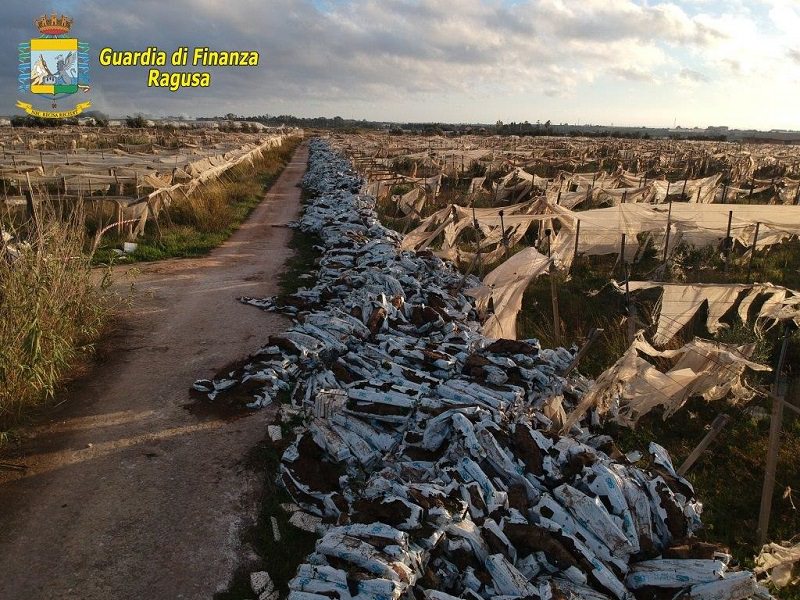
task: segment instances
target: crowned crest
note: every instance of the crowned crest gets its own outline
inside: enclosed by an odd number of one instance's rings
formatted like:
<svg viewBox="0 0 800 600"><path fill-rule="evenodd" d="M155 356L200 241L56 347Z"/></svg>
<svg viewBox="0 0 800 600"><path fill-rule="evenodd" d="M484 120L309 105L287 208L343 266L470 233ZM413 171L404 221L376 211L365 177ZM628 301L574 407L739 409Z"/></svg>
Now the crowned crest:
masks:
<svg viewBox="0 0 800 600"><path fill-rule="evenodd" d="M49 15L44 15L33 21L41 36L19 45L19 66L18 91L45 97L51 102L51 108L56 109L58 101L79 92L89 92L89 46L74 37L67 37L73 24L73 19L65 15L58 15L54 12ZM17 106L32 115L53 118L62 118L74 116L90 106L89 102L79 103L73 110L57 112L37 110L29 103L18 101Z"/></svg>

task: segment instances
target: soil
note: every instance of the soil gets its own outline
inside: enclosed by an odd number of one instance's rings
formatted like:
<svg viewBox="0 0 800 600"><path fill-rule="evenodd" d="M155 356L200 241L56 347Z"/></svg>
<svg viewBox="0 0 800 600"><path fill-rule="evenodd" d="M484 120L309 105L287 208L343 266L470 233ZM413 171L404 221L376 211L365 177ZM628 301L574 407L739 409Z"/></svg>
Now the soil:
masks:
<svg viewBox="0 0 800 600"><path fill-rule="evenodd" d="M20 445L0 455L0 462L26 465L26 471L0 470L0 598L51 599L207 599L227 587L236 568L252 558L252 551L241 543L241 531L256 521L262 474L249 470L246 457L265 437L266 427L274 418L275 408L252 411L211 409L190 396L190 387L196 379L213 377L222 367L256 350L271 335L286 330L288 319L239 303L236 297L277 295L278 276L291 253L288 244L292 230L280 226L297 217L300 204L299 182L306 168L308 149L304 143L246 223L229 240L206 257L135 265L127 280L124 269L116 271L117 288L130 298L130 307L121 308L115 331L102 342L94 368L59 395L44 421L25 430Z"/></svg>

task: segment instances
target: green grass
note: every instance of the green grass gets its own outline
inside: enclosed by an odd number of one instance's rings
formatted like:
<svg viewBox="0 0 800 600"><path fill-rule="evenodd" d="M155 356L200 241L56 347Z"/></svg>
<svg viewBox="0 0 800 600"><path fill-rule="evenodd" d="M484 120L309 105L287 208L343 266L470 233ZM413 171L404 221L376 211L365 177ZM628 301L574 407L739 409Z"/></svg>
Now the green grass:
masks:
<svg viewBox="0 0 800 600"><path fill-rule="evenodd" d="M294 229L288 246L294 251L292 255L286 262L283 270L279 277L280 297L286 297L295 293L301 288L309 288L314 286L316 279L314 275L316 270L316 261L321 256L319 251L313 246L322 246L322 241L317 235L303 233ZM305 204L308 200L308 195L304 191L300 200Z"/></svg>
<svg viewBox="0 0 800 600"><path fill-rule="evenodd" d="M236 573L228 590L214 595L214 600L248 600L256 598L250 587L249 575L252 571L263 570L268 572L281 598L288 594L288 583L294 576L298 567L313 550L317 539L317 534L298 529L289 523L289 514L281 508L280 504L292 502L291 498L284 488L275 482L285 441L281 446L267 442L263 442L253 450L250 459L251 467L260 470L264 473L264 485L261 496L258 523L243 533L243 541L252 547L260 559L258 565L240 568ZM282 540L277 542L273 539L271 517L276 517Z"/></svg>
<svg viewBox="0 0 800 600"><path fill-rule="evenodd" d="M696 398L665 422L654 412L643 417L635 430L609 425L606 430L623 450L639 449L647 457L647 447L652 439L670 451L675 467L679 467L706 432L706 426L721 412L733 417L712 445L700 458L687 475L704 507L702 518L704 527L699 534L700 539L728 547L737 560L747 567L753 567L753 558L759 550L754 541L759 512L769 428L768 419L756 420L743 413L741 407L732 407L724 400L710 403ZM800 482L800 463L796 458L800 450L800 421L785 410L784 433L781 441L768 540L789 540L800 531L800 515L793 504L800 504L796 491ZM786 588L779 593L780 598L800 598L800 589ZM754 403L769 412L770 402L761 400ZM785 497L788 487L794 492Z"/></svg>

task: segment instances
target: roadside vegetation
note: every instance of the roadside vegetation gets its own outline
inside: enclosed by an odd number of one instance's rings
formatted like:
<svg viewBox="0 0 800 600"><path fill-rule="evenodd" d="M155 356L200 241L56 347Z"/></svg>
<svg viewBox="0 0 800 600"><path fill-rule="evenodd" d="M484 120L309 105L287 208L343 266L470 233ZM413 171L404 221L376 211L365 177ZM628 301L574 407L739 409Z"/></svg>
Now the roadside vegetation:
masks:
<svg viewBox="0 0 800 600"><path fill-rule="evenodd" d="M201 186L193 195L177 199L157 221L150 221L134 252L125 255L119 252L127 238L110 230L97 241L96 233L112 222L113 215L101 213L92 202L70 203L49 195L37 204L33 219L23 207L3 208L0 218L0 369L0 446L9 438L11 431L50 402L60 387L85 365L110 322L119 300L110 290L113 265L177 257L192 257L205 255L225 240L244 222L283 169L300 142L299 138L290 138L280 147L269 151L252 165L240 165L225 173L221 179Z"/></svg>
<svg viewBox="0 0 800 600"><path fill-rule="evenodd" d="M217 180L205 184L188 197L178 195L171 205L160 214L158 221L149 220L143 236L135 240L137 249L125 255L119 252L127 238L114 232L106 233L93 257L94 264L110 263L115 261L128 263L178 257L182 258L203 256L226 240L247 218L261 200L264 193L278 177L290 159L300 141L297 137L287 139L280 147L266 151L261 159L254 161L253 165L241 164L229 170ZM100 212L94 215L89 228L92 234L113 221L113 215Z"/></svg>
<svg viewBox="0 0 800 600"><path fill-rule="evenodd" d="M54 202L45 202L38 206L38 219L17 223L6 214L0 222L5 239L0 245L0 374L0 443L4 441L4 433L52 397L60 384L91 351L103 328L111 309L107 290L109 282L108 273L99 278L91 272L91 255L84 251L87 243L83 217L79 210L65 216Z"/></svg>

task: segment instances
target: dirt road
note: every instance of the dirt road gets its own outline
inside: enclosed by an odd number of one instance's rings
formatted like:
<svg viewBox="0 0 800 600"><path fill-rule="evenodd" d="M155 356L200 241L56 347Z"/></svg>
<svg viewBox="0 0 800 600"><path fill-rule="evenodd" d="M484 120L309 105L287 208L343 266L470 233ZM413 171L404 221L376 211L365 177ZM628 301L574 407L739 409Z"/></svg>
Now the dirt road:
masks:
<svg viewBox="0 0 800 600"><path fill-rule="evenodd" d="M258 348L268 335L286 329L287 319L236 302L239 295L268 296L277 292L277 276L291 251L287 247L290 229L272 226L292 220L299 209L299 182L307 162L307 147L304 143L246 224L206 259L165 261L142 266L135 283L131 308L125 311L121 330L110 343L109 357L67 392L64 403L52 412L51 421L38 427L24 444L23 454L1 459L28 465L26 473L0 470L0 599L207 599L226 586L245 552L238 539L242 527L255 517L259 476L243 465L246 455L263 437L275 411L267 409L233 420L188 411L189 387L196 378L212 376L218 369Z"/></svg>

